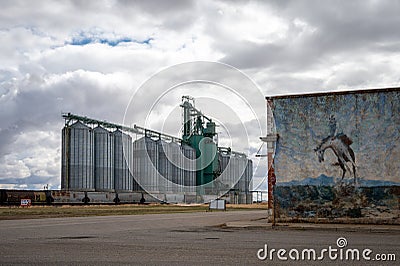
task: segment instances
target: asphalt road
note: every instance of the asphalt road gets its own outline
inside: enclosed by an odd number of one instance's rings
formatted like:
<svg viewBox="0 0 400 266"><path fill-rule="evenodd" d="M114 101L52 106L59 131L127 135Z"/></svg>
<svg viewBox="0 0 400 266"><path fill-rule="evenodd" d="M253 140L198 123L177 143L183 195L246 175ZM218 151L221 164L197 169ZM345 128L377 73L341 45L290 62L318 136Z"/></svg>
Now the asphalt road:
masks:
<svg viewBox="0 0 400 266"><path fill-rule="evenodd" d="M144 215L42 219L32 220L10 220L0 221L0 265L118 265L122 264L137 265L273 265L277 264L288 265L319 265L323 264L340 265L399 265L400 255L400 232L384 233L312 230L295 230L256 228L252 229L224 228L217 225L237 221L248 221L265 217L265 211L242 211ZM367 261L361 257L359 261L345 260L346 249L358 249L361 253L365 249L371 249L372 253L367 256L374 260L376 254L395 254L397 262ZM336 260L329 259L328 251L324 253L324 261L301 260L303 249L314 249L318 258L325 247L338 250L330 255L338 254ZM272 261L268 256L265 260L259 260L257 256L259 249L265 248L266 243L268 247L268 254L273 249L285 249L286 253L280 256L288 258L287 262L280 260L275 250ZM336 242L339 237L347 238L347 247L339 249ZM294 261L289 256L289 252L294 249L299 251L300 261ZM340 260L340 250L343 251L344 260ZM263 250L259 252L260 257L265 254ZM292 251L291 255L295 258L296 252ZM306 259L309 253L305 253Z"/></svg>

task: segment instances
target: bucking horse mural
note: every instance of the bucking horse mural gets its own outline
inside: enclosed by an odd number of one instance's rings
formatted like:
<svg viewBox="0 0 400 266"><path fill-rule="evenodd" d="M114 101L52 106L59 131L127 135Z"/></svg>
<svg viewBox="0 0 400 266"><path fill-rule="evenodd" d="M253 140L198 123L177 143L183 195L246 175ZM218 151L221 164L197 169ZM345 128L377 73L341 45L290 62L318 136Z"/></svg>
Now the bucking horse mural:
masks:
<svg viewBox="0 0 400 266"><path fill-rule="evenodd" d="M351 170L348 164L349 162L352 167L352 170L354 178L354 185L356 182L356 168L355 155L353 150L350 146L353 142L348 136L343 133L336 134L336 122L335 118L332 114L329 119L330 135L322 140L318 146L313 150L318 154L318 159L320 163L324 161L324 154L327 149L331 149L336 156L339 161L334 165L339 165L342 170L342 176L341 180L342 182L348 169L351 173Z"/></svg>

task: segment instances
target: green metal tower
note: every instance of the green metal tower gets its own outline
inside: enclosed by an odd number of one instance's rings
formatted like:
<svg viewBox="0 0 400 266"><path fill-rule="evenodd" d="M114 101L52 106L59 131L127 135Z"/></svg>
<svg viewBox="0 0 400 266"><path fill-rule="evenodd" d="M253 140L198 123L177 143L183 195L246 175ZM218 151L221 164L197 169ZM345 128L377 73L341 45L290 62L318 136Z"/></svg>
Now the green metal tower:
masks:
<svg viewBox="0 0 400 266"><path fill-rule="evenodd" d="M217 134L215 129L216 125L212 120L203 114L199 110L195 108L194 98L187 96L182 96L182 102L181 106L183 109L183 131L182 142L192 147L196 150L196 156L197 160L196 167L196 185L198 186L208 184L216 178L218 174L218 166L217 145L214 141L214 138ZM205 193L204 189L198 193Z"/></svg>

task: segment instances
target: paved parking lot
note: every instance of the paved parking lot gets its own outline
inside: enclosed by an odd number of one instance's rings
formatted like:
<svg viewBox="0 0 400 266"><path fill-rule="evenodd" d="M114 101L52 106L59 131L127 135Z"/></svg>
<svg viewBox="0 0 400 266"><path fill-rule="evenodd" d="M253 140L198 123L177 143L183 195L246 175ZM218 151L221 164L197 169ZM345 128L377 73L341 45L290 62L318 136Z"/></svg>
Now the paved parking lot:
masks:
<svg viewBox="0 0 400 266"><path fill-rule="evenodd" d="M278 264L293 265L294 261L289 258L285 261L278 260L276 253L278 249L286 249L286 258L290 250L316 249L317 253L324 248L337 248L337 238L344 237L348 245L343 249L371 249L373 253L394 254L399 258L400 242L400 231L386 232L372 232L352 230L318 230L288 230L284 228L274 229L258 227L253 228L221 227L220 224L241 224L254 220L261 224L266 215L265 211L248 211L212 212L196 213L90 217L0 221L0 264L5 265L21 264L30 265L108 265L112 264L161 265L255 265ZM300 260L295 263L301 265L336 264L363 265L382 265L382 262L361 260L357 261L331 260L326 253L323 261ZM276 248L273 260L267 259L263 261L257 258L257 252L267 244L269 252ZM397 262L386 262L387 265L395 265ZM263 250L259 255L264 255Z"/></svg>

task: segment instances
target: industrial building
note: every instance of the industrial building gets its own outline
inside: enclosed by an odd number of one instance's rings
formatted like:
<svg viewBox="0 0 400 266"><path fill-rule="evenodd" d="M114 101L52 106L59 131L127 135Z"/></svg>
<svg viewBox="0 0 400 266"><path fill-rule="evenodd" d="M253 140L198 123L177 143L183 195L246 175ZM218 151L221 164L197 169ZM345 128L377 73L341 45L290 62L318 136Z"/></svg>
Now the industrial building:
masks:
<svg viewBox="0 0 400 266"><path fill-rule="evenodd" d="M181 138L137 126L129 127L76 115L69 113L63 115L66 124L62 130L62 150L61 193L74 193L78 195L83 195L92 202L99 201L131 202L148 201L175 202L196 203L209 201L216 198L221 198L233 203L252 204L252 179L253 173L252 162L245 154L233 151L229 148L219 147L215 140L217 134L215 130L216 124L195 107L193 98L184 95L181 106L183 111L183 133Z"/></svg>

